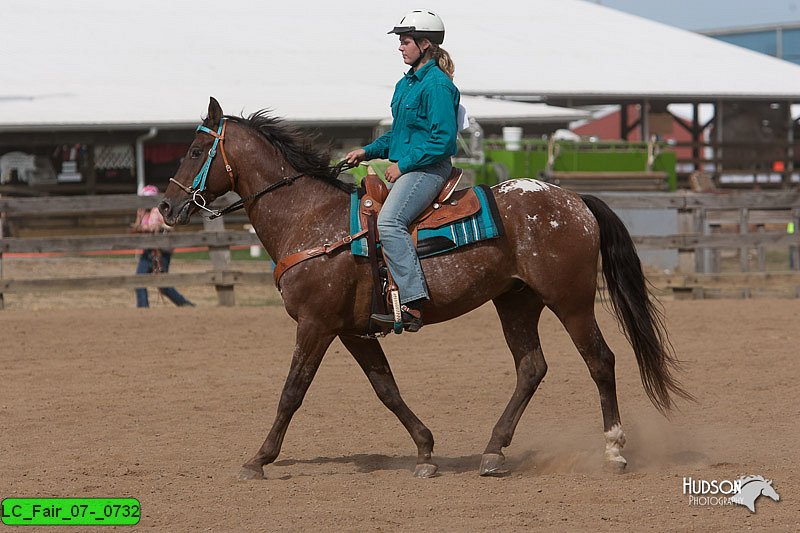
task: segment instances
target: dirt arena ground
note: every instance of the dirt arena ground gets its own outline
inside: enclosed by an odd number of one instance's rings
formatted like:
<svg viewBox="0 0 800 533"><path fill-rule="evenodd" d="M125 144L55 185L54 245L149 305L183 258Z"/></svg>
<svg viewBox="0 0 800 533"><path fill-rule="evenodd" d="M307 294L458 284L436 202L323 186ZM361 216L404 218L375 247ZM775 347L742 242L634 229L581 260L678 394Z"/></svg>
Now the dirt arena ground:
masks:
<svg viewBox="0 0 800 533"><path fill-rule="evenodd" d="M175 308L159 302L150 310L136 310L129 291L7 298L8 308L0 313L0 428L0 497L136 497L142 504L142 520L133 530L178 531L389 531L666 530L671 531L800 530L800 469L797 445L800 435L800 367L797 332L800 303L796 300L664 301L673 344L685 363L684 385L699 398L666 421L644 396L633 355L610 315L598 305L600 323L617 357L618 390L627 439L628 472L619 476L602 471L603 436L597 392L577 352L551 312L544 315L540 331L550 370L528 409L506 454L511 474L487 479L477 475L481 451L514 386L513 364L491 304L450 323L387 339L383 343L406 401L434 433L440 476L423 481L412 476L416 449L402 426L378 401L362 373L338 341L331 348L304 403L290 427L279 460L267 468L265 481L241 482L236 477L239 467L260 446L272 422L293 346L294 324L275 300L270 288L237 297L251 305L222 309L213 305L213 294L186 293L198 301L198 308ZM782 501L758 498L755 515L743 506L691 506L682 491L683 478L710 480L735 479L747 473L771 478Z"/></svg>

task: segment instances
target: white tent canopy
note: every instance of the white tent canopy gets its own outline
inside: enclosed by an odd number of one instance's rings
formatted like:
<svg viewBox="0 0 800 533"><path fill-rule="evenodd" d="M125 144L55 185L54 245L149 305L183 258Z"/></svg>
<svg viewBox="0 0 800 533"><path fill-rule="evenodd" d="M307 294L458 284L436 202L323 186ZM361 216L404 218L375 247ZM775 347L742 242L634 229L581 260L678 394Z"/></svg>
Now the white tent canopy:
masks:
<svg viewBox="0 0 800 533"><path fill-rule="evenodd" d="M67 3L5 0L0 20L2 79L0 86L0 130L36 125L113 125L194 124L205 111L209 95L215 96L228 114L248 113L266 107L291 120L320 123L374 123L387 116L392 86L406 69L397 50L396 36L385 34L407 10L419 7L406 3L306 0L277 3L252 0L140 0L134 3L82 0ZM800 100L800 67L706 37L579 0L502 0L488 5L457 0L430 0L425 7L442 15L447 29L445 46L456 62L456 82L463 93L544 96L579 95L696 98L740 98ZM586 116L579 112L538 105L467 98L463 101L474 117L572 120Z"/></svg>

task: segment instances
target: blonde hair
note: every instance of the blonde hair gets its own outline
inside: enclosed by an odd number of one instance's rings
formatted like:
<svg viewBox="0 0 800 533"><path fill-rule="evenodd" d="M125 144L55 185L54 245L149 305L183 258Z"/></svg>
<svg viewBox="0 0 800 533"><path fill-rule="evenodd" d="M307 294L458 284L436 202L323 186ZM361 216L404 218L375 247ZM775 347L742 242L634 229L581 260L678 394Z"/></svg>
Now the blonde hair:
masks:
<svg viewBox="0 0 800 533"><path fill-rule="evenodd" d="M442 70L452 81L454 77L455 66L451 57L447 51L437 44L431 42L432 57L436 62L440 70Z"/></svg>

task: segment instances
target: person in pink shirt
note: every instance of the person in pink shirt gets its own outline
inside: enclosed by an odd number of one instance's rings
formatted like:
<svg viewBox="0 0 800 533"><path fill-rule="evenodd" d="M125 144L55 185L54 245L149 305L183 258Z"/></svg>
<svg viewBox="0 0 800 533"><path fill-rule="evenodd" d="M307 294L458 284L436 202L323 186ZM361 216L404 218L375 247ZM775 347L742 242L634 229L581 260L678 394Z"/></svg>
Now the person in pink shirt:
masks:
<svg viewBox="0 0 800 533"><path fill-rule="evenodd" d="M152 274L168 272L172 251L159 249L144 249L140 256L136 271L137 274ZM159 233L168 229L160 212L155 207L151 209L139 209L133 227L135 232L144 233ZM173 287L159 287L159 292L177 306L196 306ZM149 308L147 288L135 288L137 308ZM156 196L160 194L158 188L152 185L146 185L140 192L140 196Z"/></svg>

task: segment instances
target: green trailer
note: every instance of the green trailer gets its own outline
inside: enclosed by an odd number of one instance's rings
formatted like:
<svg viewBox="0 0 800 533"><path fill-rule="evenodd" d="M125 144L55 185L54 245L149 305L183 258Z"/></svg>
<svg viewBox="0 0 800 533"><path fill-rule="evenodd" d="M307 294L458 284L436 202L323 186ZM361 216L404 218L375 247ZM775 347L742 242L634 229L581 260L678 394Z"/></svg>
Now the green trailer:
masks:
<svg viewBox="0 0 800 533"><path fill-rule="evenodd" d="M486 165L494 168L494 174L506 174L510 177L521 177L543 179L557 183L595 189L641 188L663 190L675 190L677 185L676 170L676 155L665 143L562 141L540 139L523 141L519 150L508 150L502 141L491 141L486 143L485 154Z"/></svg>
<svg viewBox="0 0 800 533"><path fill-rule="evenodd" d="M485 142L482 160L462 158L456 160L456 165L466 171L465 182L469 184L485 184L492 185L510 178L535 178L582 190L655 190L674 191L677 185L676 170L676 154L664 143L561 141L544 139L522 140L520 150L508 150L503 141L489 141ZM378 160L369 163L378 174L382 176L389 162ZM356 183L360 183L367 171L364 165L348 171L354 175Z"/></svg>

